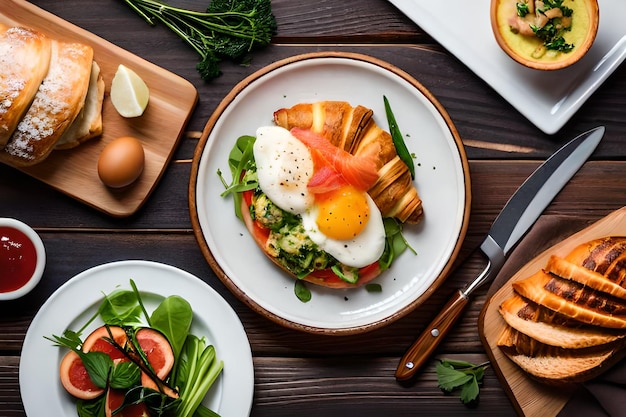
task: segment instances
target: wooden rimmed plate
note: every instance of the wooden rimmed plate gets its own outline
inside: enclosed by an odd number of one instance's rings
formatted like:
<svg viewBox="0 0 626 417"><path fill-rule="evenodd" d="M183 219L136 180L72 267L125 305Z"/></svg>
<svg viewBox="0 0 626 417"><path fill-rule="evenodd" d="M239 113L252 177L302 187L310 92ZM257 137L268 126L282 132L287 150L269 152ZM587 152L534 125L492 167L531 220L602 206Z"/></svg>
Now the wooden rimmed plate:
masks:
<svg viewBox="0 0 626 417"><path fill-rule="evenodd" d="M466 232L470 208L470 184L468 164L462 143L448 114L432 95L413 77L390 64L371 57L357 54L325 52L300 55L279 61L255 73L241 82L226 96L208 122L194 154L189 190L190 213L195 234L205 258L218 276L232 292L255 311L284 326L308 332L338 335L359 333L381 327L405 315L424 302L443 281L458 253ZM254 135L258 127L272 124L273 111L299 103L329 100L339 100L372 108L378 126L387 126L382 95L388 97L411 152L416 154L416 185L424 204L425 219L416 227L406 226L403 233L418 254L405 253L376 280L382 287L382 292L369 292L362 288L337 290L311 285L312 300L305 304L294 295L294 280L279 269L259 250L243 224L235 216L232 198L220 197L224 187L217 174L218 169L229 177L228 156L237 138L242 135Z"/></svg>
<svg viewBox="0 0 626 417"><path fill-rule="evenodd" d="M106 87L103 109L103 136L93 139L73 149L53 152L46 160L35 166L17 169L86 204L115 217L126 217L137 211L155 188L174 152L198 98L198 94L194 86L186 80L52 14L24 1L3 0L0 6L0 22L12 26L26 26L47 34L54 38L82 42L94 48L94 58L100 66ZM124 189L112 189L105 186L100 180L97 173L97 162L101 151L107 143L118 137L132 135L141 141L145 152L145 167L140 179ZM118 115L109 98L111 81L119 64L123 64L138 73L150 88L150 102L144 114L140 118L126 119Z"/></svg>

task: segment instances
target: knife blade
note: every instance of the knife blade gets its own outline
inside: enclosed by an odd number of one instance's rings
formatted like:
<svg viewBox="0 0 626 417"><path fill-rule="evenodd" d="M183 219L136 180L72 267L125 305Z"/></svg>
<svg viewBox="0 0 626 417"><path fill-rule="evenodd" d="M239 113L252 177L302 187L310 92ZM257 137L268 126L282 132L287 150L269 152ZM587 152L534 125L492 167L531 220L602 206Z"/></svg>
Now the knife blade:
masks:
<svg viewBox="0 0 626 417"><path fill-rule="evenodd" d="M479 247L487 259L487 266L475 279L456 292L405 353L398 364L395 375L398 381L409 381L427 360L460 316L468 303L471 293L494 278L502 267L509 252L535 222L552 200L581 167L596 148L604 134L605 128L601 125L578 136L563 146L552 155L529 176L508 201L493 223L487 235Z"/></svg>

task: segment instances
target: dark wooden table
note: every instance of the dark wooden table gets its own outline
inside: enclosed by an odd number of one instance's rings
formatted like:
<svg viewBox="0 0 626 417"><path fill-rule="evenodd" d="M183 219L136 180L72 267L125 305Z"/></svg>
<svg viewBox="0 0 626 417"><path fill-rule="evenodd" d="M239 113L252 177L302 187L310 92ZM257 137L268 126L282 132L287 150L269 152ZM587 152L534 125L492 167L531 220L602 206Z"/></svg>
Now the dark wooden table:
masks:
<svg viewBox="0 0 626 417"><path fill-rule="evenodd" d="M434 358L430 360L412 385L400 386L393 375L401 355L454 290L479 271L483 264L471 256L422 307L387 327L367 334L336 338L307 334L283 328L248 309L225 288L202 256L191 227L187 195L192 156L201 130L222 98L244 77L279 59L306 52L331 50L357 52L383 59L410 73L435 95L449 113L465 145L470 164L472 187L471 218L461 257L465 257L478 244L509 197L539 163L570 138L596 125L606 125L606 135L595 154L545 211L544 216L564 215L592 223L626 204L626 66L621 65L556 135L543 134L471 71L385 0L308 1L278 0L272 1L279 28L271 46L256 53L249 67L225 63L222 76L211 83L202 82L195 70L198 57L164 27L150 28L120 0L34 0L37 5L193 82L201 97L182 140L156 191L136 214L124 219L112 218L82 204L9 167L0 166L0 216L17 218L31 225L42 237L49 257L40 286L18 302L0 302L0 416L25 416L19 390L18 375L21 348L28 325L46 298L73 275L96 265L123 259L145 259L167 263L191 272L215 288L236 310L248 334L254 358L255 388L252 416L369 416L450 415L513 416L516 411L492 369L487 370L477 409L467 409L456 395L443 395L437 386ZM435 355L483 363L487 358L477 332L477 320L487 289L483 287L473 299L467 311L437 351ZM178 3L202 9L203 0L186 0Z"/></svg>

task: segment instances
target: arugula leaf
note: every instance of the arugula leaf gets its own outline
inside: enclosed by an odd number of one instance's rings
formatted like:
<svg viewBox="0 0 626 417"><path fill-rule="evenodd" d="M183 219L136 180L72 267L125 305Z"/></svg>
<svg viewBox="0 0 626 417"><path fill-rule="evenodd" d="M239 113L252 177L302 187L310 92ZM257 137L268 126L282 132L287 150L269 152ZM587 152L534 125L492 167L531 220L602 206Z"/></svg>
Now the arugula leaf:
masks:
<svg viewBox="0 0 626 417"><path fill-rule="evenodd" d="M484 376L484 371L489 362L476 365L469 362L456 360L443 359L436 365L436 370L439 388L443 391L449 393L459 389L461 390L460 399L463 404L467 406L474 406L478 400L479 394L479 388Z"/></svg>
<svg viewBox="0 0 626 417"><path fill-rule="evenodd" d="M254 143L256 139L254 136L245 135L238 138L229 155L228 163L231 172L232 180L230 184L224 179L220 170L218 169L217 173L225 188L225 191L221 193L222 198L232 193L234 199L235 211L236 215L239 219L243 219L241 208L242 197L241 192L254 189L258 187L258 182L255 175L247 176L242 174L249 170L256 171L253 150Z"/></svg>

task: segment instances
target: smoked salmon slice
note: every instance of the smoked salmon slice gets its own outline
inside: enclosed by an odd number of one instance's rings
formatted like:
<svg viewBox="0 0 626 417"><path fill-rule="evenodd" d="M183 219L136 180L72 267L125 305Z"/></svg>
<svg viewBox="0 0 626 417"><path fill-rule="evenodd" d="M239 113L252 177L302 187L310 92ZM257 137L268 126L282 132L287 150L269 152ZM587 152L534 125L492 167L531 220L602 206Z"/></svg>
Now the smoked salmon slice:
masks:
<svg viewBox="0 0 626 417"><path fill-rule="evenodd" d="M378 179L378 174L375 161L370 159L353 155L346 151L335 146L322 136L310 130L295 127L291 129L291 134L305 144L311 151L316 171L309 182L308 189L315 193L327 192L347 184L365 192L372 187Z"/></svg>

